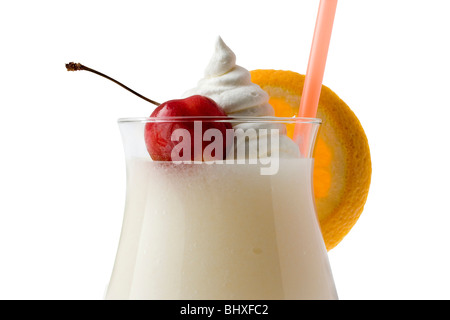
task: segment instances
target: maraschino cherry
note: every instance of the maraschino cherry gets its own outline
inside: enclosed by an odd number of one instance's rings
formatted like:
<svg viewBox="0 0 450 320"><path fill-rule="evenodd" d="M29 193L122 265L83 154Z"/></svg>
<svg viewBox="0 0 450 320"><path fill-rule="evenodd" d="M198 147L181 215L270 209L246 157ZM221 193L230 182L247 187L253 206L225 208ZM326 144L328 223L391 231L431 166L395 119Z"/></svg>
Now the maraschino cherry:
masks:
<svg viewBox="0 0 450 320"><path fill-rule="evenodd" d="M152 122L148 122L145 127L145 138L147 149L153 160L168 161L172 161L172 152L175 146L181 142L173 138L174 131L178 129L184 129L190 142L190 150L183 150L190 155L176 155L187 161L200 161L207 160L203 154L205 149L211 142L203 139L205 132L210 129L217 129L222 142L222 150L216 150L214 156L213 160L222 160L225 156L227 152L226 145L226 129L231 129L231 124L224 122L212 122L197 120L194 118L207 116L216 117L225 117L226 113L211 99L207 97L199 95L194 95L184 99L171 100L162 104L153 111L150 118L190 117L189 121L184 121L181 119L174 121ZM195 121L201 121L201 126L200 130L195 130ZM195 143L202 144L195 149Z"/></svg>
<svg viewBox="0 0 450 320"><path fill-rule="evenodd" d="M189 134L191 138L190 155L187 160L206 160L202 153L211 141L203 141L203 135L209 129L214 129L221 134L222 142L221 158L215 156L214 160L221 160L225 158L227 151L226 138L226 130L231 128L231 124L226 122L214 122L202 121L202 117L226 117L225 112L212 99L200 95L196 95L181 99L170 100L161 104L145 97L112 78L95 70L78 63L70 63L66 64L67 71L72 71L85 70L97 74L110 80L143 99L153 104L158 106L151 114L150 118L164 118L164 121L149 122L146 124L144 133L146 146L151 158L156 161L172 161L172 152L176 145L181 142L173 138L173 132L177 129L182 129ZM193 119L201 123L201 137L194 136L200 132L195 132ZM180 121L179 118L175 121L170 121L171 117L190 117L190 121ZM195 144L199 141L200 138L201 147L195 148ZM199 116L198 120L194 118Z"/></svg>

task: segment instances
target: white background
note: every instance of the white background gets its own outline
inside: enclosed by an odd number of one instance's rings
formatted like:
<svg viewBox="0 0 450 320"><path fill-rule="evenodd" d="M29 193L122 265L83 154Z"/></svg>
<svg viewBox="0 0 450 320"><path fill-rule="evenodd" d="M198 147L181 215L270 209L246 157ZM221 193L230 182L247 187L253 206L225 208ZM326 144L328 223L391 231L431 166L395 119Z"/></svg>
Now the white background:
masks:
<svg viewBox="0 0 450 320"><path fill-rule="evenodd" d="M63 65L70 61L80 62L115 77L144 95L161 102L178 97L199 80L211 54L216 37L220 34L237 56L237 63L250 70L260 68L285 69L305 74L319 0L135 1L1 1L0 9L0 299L102 299L112 268L121 226L125 193L125 172L121 141L116 121L119 117L148 116L153 106L104 79L87 72L68 73ZM450 1L436 0L339 0L324 82L349 104L362 123L370 143L373 166L372 184L364 212L350 233L329 255L340 299L450 299L449 210L449 111Z"/></svg>

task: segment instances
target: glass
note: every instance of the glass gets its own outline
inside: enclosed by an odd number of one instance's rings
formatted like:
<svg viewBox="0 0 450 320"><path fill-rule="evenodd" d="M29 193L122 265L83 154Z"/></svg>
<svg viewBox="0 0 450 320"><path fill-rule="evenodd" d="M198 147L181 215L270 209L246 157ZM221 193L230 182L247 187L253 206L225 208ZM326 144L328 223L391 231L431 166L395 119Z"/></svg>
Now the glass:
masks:
<svg viewBox="0 0 450 320"><path fill-rule="evenodd" d="M118 119L125 151L127 175L127 194L121 234L114 267L106 294L107 299L337 299L336 292L327 254L316 215L312 186L313 150L320 120L303 118L249 117L182 117L178 118L146 118ZM159 129L180 126L202 125L210 128L225 123L234 135L225 137L227 159L220 161L153 161L149 154L144 137L145 126L160 125ZM301 133L296 144L284 134L293 130L296 125ZM297 158L291 155L297 151Z"/></svg>

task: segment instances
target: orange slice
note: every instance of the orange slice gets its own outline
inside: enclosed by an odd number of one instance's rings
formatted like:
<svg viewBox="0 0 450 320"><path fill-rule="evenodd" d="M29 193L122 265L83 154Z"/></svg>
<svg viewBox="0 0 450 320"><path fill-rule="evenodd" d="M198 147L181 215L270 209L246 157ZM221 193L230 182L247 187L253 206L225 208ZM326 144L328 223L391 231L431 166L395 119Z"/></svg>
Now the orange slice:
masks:
<svg viewBox="0 0 450 320"><path fill-rule="evenodd" d="M371 179L371 160L368 142L364 131L358 119L349 107L331 90L327 86L322 86L317 115L322 121L315 148L314 155L315 160L313 176L314 192L318 217L327 251L333 249L348 233L360 216L367 198ZM276 116L289 117L297 115L301 97L305 76L291 71L271 70L251 70L252 81L258 85L270 95L269 103L274 107ZM293 136L293 125L288 130L288 135Z"/></svg>

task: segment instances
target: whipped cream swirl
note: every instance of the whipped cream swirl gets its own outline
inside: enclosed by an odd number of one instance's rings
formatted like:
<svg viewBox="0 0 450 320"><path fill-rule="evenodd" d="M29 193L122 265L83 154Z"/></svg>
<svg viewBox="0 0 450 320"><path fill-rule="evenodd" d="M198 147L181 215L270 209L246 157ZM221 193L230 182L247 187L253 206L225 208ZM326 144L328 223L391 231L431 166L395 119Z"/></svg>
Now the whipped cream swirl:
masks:
<svg viewBox="0 0 450 320"><path fill-rule="evenodd" d="M184 93L183 97L199 94L213 99L224 111L227 115L232 116L269 117L274 115L274 109L269 103L269 95L259 86L251 82L251 76L248 70L240 66L236 65L236 55L223 41L220 36L217 40L214 53L204 73L204 78L200 80L195 88L191 89ZM267 134L258 134L256 138L248 142L249 145L256 144L263 139L267 141L270 137L271 129L279 129L279 136L278 151L280 157L300 157L299 147L290 138L286 136L286 128L284 124L268 123L242 123L233 125L233 129L254 129L258 132L262 132L258 129L267 129ZM266 157L271 155L270 144L266 154L259 154L259 157ZM239 145L235 145L235 149L239 148ZM233 156L236 157L236 151Z"/></svg>

